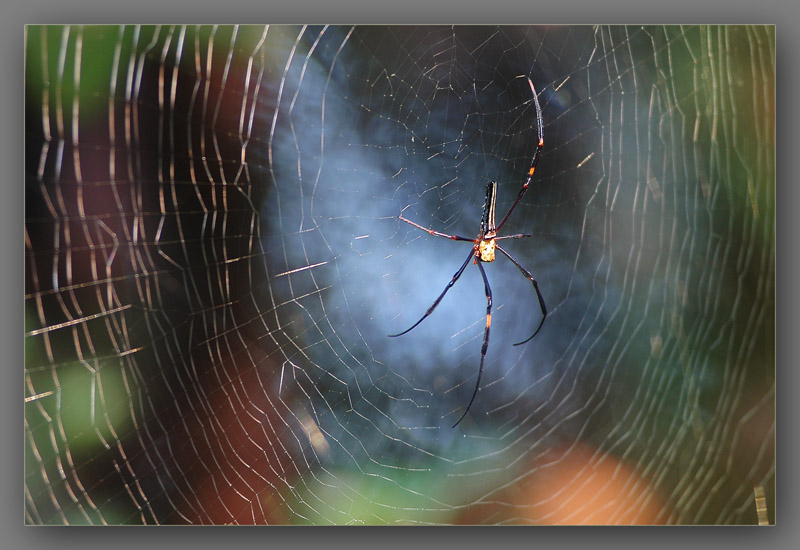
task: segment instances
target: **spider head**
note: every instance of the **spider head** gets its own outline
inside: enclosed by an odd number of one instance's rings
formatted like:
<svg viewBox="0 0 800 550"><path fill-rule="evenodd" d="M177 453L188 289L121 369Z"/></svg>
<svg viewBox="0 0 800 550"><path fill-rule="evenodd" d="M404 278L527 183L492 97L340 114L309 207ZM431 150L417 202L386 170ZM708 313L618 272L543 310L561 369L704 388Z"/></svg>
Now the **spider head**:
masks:
<svg viewBox="0 0 800 550"><path fill-rule="evenodd" d="M494 236L491 238L484 238L480 240L477 244L477 254L483 262L493 262L495 259L495 249L496 245Z"/></svg>

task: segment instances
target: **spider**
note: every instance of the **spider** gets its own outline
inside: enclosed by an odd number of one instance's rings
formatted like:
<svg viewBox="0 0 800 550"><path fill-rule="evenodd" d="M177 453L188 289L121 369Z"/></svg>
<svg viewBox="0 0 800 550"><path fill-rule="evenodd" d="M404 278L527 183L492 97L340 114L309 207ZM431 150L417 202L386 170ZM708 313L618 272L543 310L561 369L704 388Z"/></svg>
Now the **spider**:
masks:
<svg viewBox="0 0 800 550"><path fill-rule="evenodd" d="M531 89L536 112L538 135L538 144L527 177L514 202L499 224L495 224L495 210L497 191L497 182L491 180L486 187L486 195L479 235L474 239L443 233L422 226L400 215L399 219L432 235L458 241L471 242L473 246L464 262L442 292L419 320L406 330L388 336L396 337L406 334L415 328L434 311L449 289L453 287L471 260L478 267L484 283L487 303L485 328L478 374L474 391L466 408L452 428L456 427L465 417L473 403L479 388L489 341L491 324L492 294L488 279L481 263L494 261L496 252L499 251L514 264L527 279L531 281L540 305L542 316L538 326L530 337L513 345L525 344L538 334L547 315L547 310L544 299L532 274L496 242L502 240L532 237L532 233L497 236L498 232L507 221L529 187L543 148L543 132L542 113L533 83L528 77L528 82Z"/></svg>

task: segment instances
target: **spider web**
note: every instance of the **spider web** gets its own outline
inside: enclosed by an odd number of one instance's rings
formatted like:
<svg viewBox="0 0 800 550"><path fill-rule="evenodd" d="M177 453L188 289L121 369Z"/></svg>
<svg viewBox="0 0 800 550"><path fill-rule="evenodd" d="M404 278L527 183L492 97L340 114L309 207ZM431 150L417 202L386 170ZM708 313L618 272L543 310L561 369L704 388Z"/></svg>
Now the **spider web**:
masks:
<svg viewBox="0 0 800 550"><path fill-rule="evenodd" d="M272 524L632 523L711 524L775 522L775 250L774 29L770 27L31 27L26 32L26 219L25 518L31 524L267 523ZM391 339L423 314L465 259L471 245L434 237L398 220L398 214L440 232L477 236L487 180L499 181L497 216L505 215L523 183L536 147L536 122L528 76L536 87L544 117L544 150L532 185L502 231L535 235L503 244L537 278L550 312L539 336L520 347L542 318L532 286L504 256L485 266L494 296L492 333L480 390L465 421L451 430L469 400L477 375L486 306L479 270L469 268L429 318L408 334Z"/></svg>

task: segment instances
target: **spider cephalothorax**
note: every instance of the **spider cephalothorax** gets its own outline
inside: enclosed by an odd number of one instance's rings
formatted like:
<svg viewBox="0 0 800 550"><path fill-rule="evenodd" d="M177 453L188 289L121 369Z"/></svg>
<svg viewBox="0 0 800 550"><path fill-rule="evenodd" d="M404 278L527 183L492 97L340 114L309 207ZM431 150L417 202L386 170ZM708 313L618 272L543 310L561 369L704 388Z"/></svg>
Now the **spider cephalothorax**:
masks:
<svg viewBox="0 0 800 550"><path fill-rule="evenodd" d="M496 244L494 236L485 236L479 240L475 247L475 256L484 262L493 262L495 259L495 254Z"/></svg>
<svg viewBox="0 0 800 550"><path fill-rule="evenodd" d="M399 215L399 219L432 235L459 241L473 242L473 247L465 261L442 292L419 320L403 332L389 335L393 337L400 336L412 330L433 312L448 291L457 281L471 260L477 265L484 282L487 305L485 330L477 381L471 398L465 410L453 427L457 426L467 414L476 396L479 387L488 346L491 323L492 295L488 280L482 262L494 262L497 249L509 259L532 284L537 295L543 318L531 336L515 345L523 344L531 340L540 330L547 315L547 309L537 282L529 272L496 242L500 240L531 237L531 234L517 234L502 236L496 236L529 187L543 148L543 128L541 108L532 81L528 79L536 112L538 136L538 143L527 177L514 202L499 224L495 224L495 209L497 194L497 182L491 181L487 184L485 201L481 223L480 234L474 239L439 232L422 226Z"/></svg>

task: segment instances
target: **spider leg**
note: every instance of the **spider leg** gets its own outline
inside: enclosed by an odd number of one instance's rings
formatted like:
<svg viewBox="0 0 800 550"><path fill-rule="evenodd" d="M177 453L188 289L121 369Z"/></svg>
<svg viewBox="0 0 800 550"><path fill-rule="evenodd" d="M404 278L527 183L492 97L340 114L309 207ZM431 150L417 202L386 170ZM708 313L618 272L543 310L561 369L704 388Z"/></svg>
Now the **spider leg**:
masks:
<svg viewBox="0 0 800 550"><path fill-rule="evenodd" d="M508 235L497 237L495 237L495 240L514 239L533 237L533 234L527 233L525 234L516 234Z"/></svg>
<svg viewBox="0 0 800 550"><path fill-rule="evenodd" d="M496 231L499 231L520 201L530 185L535 170L540 158L543 147L543 123L542 114L537 94L532 81L528 77L528 82L531 89L536 112L538 136L538 144L526 179L516 199L500 223L496 226Z"/></svg>
<svg viewBox="0 0 800 550"><path fill-rule="evenodd" d="M514 344L515 346L524 344L531 340L538 333L542 326L547 315L547 310L545 302L539 289L537 281L533 277L531 273L526 269L507 252L498 245L496 248L498 250L503 254L520 270L523 275L531 281L536 292L543 317L533 334L528 338L520 342Z"/></svg>
<svg viewBox="0 0 800 550"><path fill-rule="evenodd" d="M463 264L454 275L443 291L428 309L424 315L415 323L409 328L399 333L387 335L390 337L397 337L405 334L411 331L433 312L450 288L455 284L466 268L470 261L474 256L474 251L470 248L470 252Z"/></svg>
<svg viewBox="0 0 800 550"><path fill-rule="evenodd" d="M430 229L422 226L412 221L407 219L400 215L399 219L430 234L436 236L447 238L453 240L461 241L476 242L475 240L460 236L447 234Z"/></svg>
<svg viewBox="0 0 800 550"><path fill-rule="evenodd" d="M477 261L476 263L481 273L485 286L485 290L487 302L486 322L479 369L475 388L468 404L462 415L452 427L453 429L463 420L474 401L478 391L484 366L485 358L488 347L491 323L492 295L490 285L481 261Z"/></svg>

